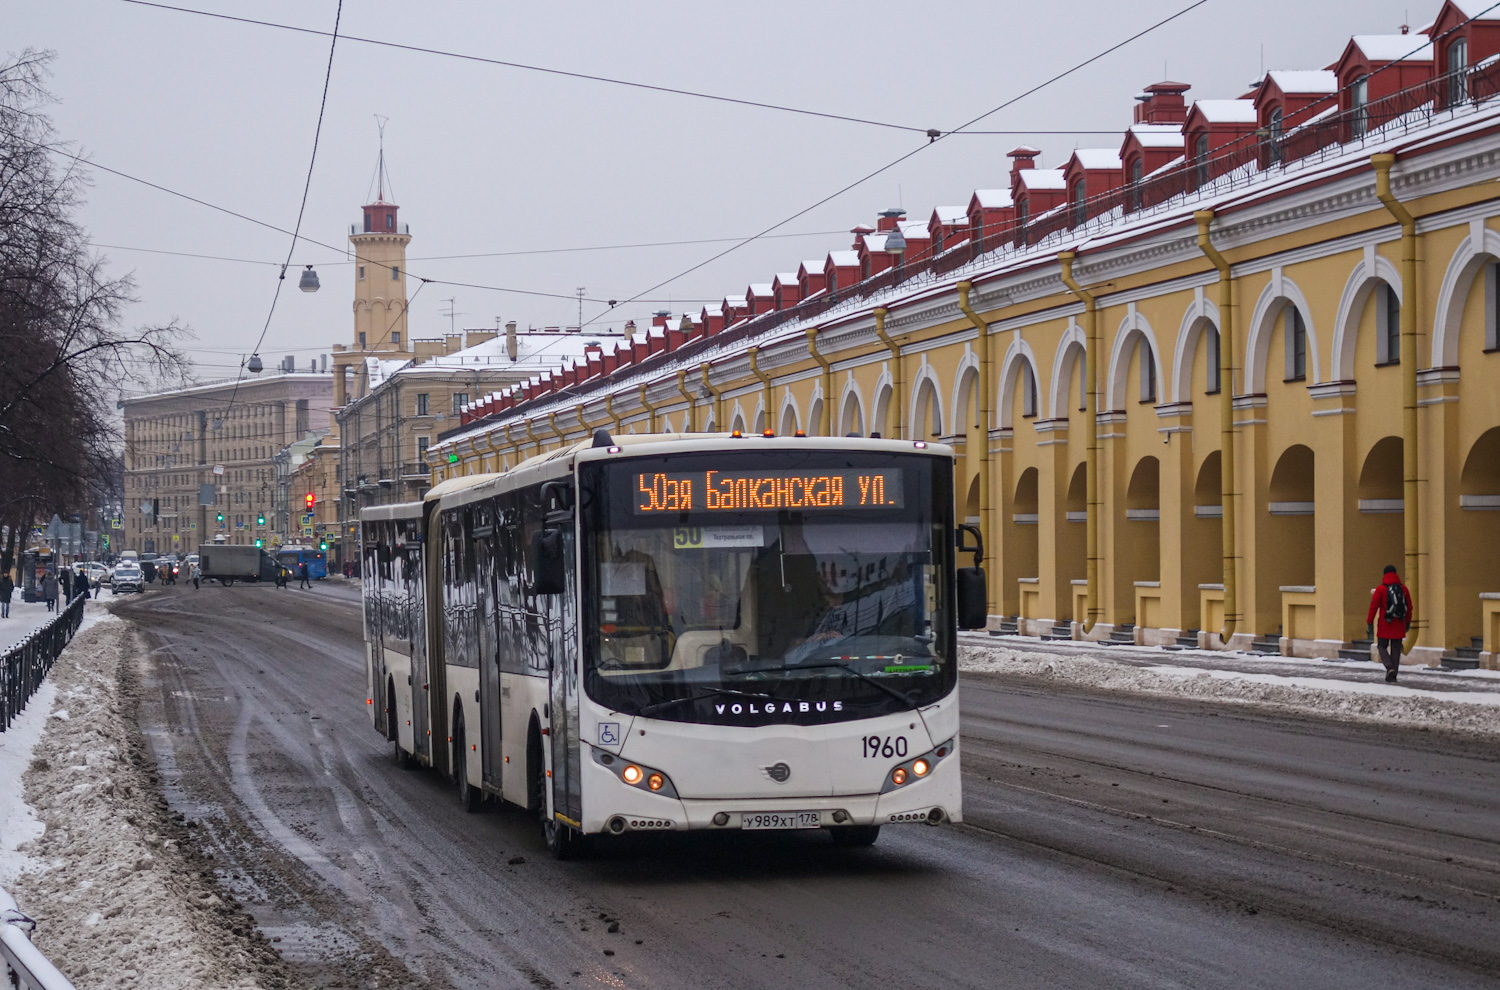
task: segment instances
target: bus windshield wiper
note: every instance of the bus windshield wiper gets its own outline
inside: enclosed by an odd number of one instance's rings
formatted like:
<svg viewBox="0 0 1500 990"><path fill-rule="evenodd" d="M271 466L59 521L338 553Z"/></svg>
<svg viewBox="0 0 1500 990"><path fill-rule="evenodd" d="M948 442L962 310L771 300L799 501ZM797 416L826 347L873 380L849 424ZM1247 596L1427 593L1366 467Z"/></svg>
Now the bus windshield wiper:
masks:
<svg viewBox="0 0 1500 990"><path fill-rule="evenodd" d="M895 699L910 707L915 707L915 702L907 695L873 678L849 664L836 661L795 664L784 664L776 666L726 670L723 674L731 676L757 673L820 669L841 669L870 684Z"/></svg>
<svg viewBox="0 0 1500 990"><path fill-rule="evenodd" d="M762 700L774 700L771 695L757 692L749 692L726 688L717 688L695 694L653 703L636 710L623 713L635 716L645 716L681 704L699 701L724 695Z"/></svg>

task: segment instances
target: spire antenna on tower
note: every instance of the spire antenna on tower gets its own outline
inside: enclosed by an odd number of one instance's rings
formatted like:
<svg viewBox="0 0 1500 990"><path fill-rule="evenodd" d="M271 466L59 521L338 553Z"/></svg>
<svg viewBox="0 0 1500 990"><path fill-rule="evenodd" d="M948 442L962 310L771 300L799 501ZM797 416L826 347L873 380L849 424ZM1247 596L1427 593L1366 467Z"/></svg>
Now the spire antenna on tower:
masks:
<svg viewBox="0 0 1500 990"><path fill-rule="evenodd" d="M383 144L384 140L384 131L390 119L380 114L374 114L378 131L378 153L375 180L377 187L377 194L375 202L380 203L386 202L385 193L391 186L389 177L384 158Z"/></svg>

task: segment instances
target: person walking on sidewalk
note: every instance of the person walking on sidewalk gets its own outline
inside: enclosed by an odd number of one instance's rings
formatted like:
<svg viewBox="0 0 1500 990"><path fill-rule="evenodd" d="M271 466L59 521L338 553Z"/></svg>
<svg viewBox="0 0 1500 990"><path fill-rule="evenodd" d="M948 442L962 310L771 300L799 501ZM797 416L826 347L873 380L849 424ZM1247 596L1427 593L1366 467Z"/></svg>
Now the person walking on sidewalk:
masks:
<svg viewBox="0 0 1500 990"><path fill-rule="evenodd" d="M50 613L55 610L58 591L58 580L55 572L48 570L41 583L42 596L47 605L47 609Z"/></svg>
<svg viewBox="0 0 1500 990"><path fill-rule="evenodd" d="M190 575L195 591L200 589L200 565L197 563L191 563L189 566Z"/></svg>
<svg viewBox="0 0 1500 990"><path fill-rule="evenodd" d="M1384 569L1382 584L1374 590L1367 616L1367 631L1371 638L1377 639L1379 656L1386 670L1385 681L1397 682L1403 641L1412 622L1413 604L1410 590L1402 583L1395 565L1387 565Z"/></svg>
<svg viewBox="0 0 1500 990"><path fill-rule="evenodd" d="M308 565L305 561L299 564L299 589L306 589L310 590L309 571Z"/></svg>
<svg viewBox="0 0 1500 990"><path fill-rule="evenodd" d="M10 607L15 585L8 569L0 573L0 618L10 618Z"/></svg>

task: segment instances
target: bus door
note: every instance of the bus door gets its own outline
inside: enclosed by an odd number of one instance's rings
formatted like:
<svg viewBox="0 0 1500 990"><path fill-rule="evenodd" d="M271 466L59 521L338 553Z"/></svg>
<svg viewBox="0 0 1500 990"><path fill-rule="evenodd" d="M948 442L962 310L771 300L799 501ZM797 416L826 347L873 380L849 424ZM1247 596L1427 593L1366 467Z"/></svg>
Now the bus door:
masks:
<svg viewBox="0 0 1500 990"><path fill-rule="evenodd" d="M393 700L387 697L382 622L383 587L382 580L386 565L382 561L382 542L381 523L365 523L362 527L362 553L364 560L363 595L369 696L371 700L374 728L383 735L388 733L387 708Z"/></svg>
<svg viewBox="0 0 1500 990"><path fill-rule="evenodd" d="M537 607L541 614L548 658L549 680L550 737L552 750L552 784L554 812L563 816L573 827L581 827L581 801L579 717L579 662L577 616L576 540L571 483L548 483L541 488L546 527L559 531L564 568L563 593L536 597Z"/></svg>
<svg viewBox="0 0 1500 990"><path fill-rule="evenodd" d="M403 590L406 613L404 625L411 659L411 687L413 734L413 754L421 760L431 763L431 740L429 710L430 687L425 632L422 548L420 542L413 542L416 532L415 524L402 522L395 524L405 531L405 544L400 551L403 559Z"/></svg>
<svg viewBox="0 0 1500 990"><path fill-rule="evenodd" d="M498 660L496 578L498 541L496 507L493 502L485 502L474 507L473 550L475 554L476 617L479 627L478 634L480 694L480 731L482 782L497 790L501 787L503 766L501 702L501 673Z"/></svg>

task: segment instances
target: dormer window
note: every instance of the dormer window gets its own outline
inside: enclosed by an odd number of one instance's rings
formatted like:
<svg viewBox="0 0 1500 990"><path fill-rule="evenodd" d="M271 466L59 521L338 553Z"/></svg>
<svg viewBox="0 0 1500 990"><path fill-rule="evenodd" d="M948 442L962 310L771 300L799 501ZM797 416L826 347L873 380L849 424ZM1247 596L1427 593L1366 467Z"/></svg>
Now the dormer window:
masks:
<svg viewBox="0 0 1500 990"><path fill-rule="evenodd" d="M1130 170L1129 209L1138 211L1141 207L1141 191L1140 187L1143 180L1144 166L1144 161L1142 157L1136 157L1131 161Z"/></svg>
<svg viewBox="0 0 1500 990"><path fill-rule="evenodd" d="M1468 63L1467 38L1460 37L1452 42L1447 50L1448 101L1451 106L1468 100Z"/></svg>
<svg viewBox="0 0 1500 990"><path fill-rule="evenodd" d="M1195 176L1196 184L1200 187L1208 183L1210 170L1208 161L1209 147L1209 138L1207 133L1201 133L1196 137L1193 154L1195 165Z"/></svg>
<svg viewBox="0 0 1500 990"><path fill-rule="evenodd" d="M1079 177L1073 184L1072 191L1073 211L1073 226L1079 226L1085 223L1087 219L1086 190L1086 185L1084 177Z"/></svg>
<svg viewBox="0 0 1500 990"><path fill-rule="evenodd" d="M1354 138L1361 138L1367 133L1369 120L1368 107L1368 76L1362 75L1354 80L1350 87L1351 99L1351 133Z"/></svg>
<svg viewBox="0 0 1500 990"><path fill-rule="evenodd" d="M1268 123L1268 150L1270 164L1274 165L1282 163L1282 151L1281 142L1283 134L1283 109L1278 105L1270 111Z"/></svg>

